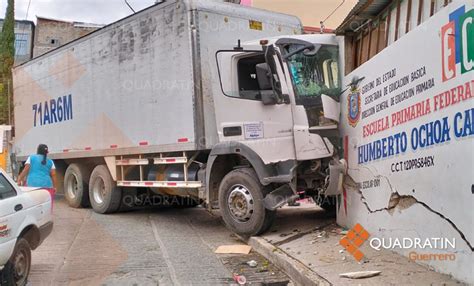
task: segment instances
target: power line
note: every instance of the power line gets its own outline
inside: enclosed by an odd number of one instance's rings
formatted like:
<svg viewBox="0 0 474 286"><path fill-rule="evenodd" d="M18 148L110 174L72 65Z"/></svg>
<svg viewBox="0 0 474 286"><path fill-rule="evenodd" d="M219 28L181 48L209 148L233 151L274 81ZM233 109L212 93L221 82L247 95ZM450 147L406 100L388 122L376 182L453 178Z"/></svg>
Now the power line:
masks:
<svg viewBox="0 0 474 286"><path fill-rule="evenodd" d="M31 0L29 0L26 13L25 20L29 19L28 18L29 11L31 3Z"/></svg>
<svg viewBox="0 0 474 286"><path fill-rule="evenodd" d="M339 9L345 2L345 0L342 0L342 1L328 16L322 21L320 21L321 29L321 33L323 33L324 27L324 23Z"/></svg>

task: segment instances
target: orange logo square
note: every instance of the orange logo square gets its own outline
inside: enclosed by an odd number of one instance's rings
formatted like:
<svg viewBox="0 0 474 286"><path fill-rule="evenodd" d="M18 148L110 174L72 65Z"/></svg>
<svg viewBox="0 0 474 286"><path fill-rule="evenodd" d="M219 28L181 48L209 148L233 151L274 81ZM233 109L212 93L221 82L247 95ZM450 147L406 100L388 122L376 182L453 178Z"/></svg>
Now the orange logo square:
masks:
<svg viewBox="0 0 474 286"><path fill-rule="evenodd" d="M358 248L368 239L370 235L360 224L356 224L344 237L342 237L339 243L350 253L351 253L356 260L359 261L365 256Z"/></svg>

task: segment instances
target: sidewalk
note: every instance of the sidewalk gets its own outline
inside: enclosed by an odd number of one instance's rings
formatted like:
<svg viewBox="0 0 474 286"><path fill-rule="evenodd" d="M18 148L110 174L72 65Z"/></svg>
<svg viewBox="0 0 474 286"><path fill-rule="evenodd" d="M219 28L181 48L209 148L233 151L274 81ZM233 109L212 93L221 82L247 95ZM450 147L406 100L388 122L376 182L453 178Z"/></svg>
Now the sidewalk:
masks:
<svg viewBox="0 0 474 286"><path fill-rule="evenodd" d="M365 245L361 248L367 260L363 263L359 263L339 245L339 241L344 235L343 229L335 224L335 218L327 218L323 210L318 208L312 203L305 202L299 207L285 207L279 210L275 224L269 232L259 237L251 237L248 242L253 248L286 272L295 283L303 285L448 285L463 285L449 276L432 271L425 267L410 261L406 258L390 251L377 251ZM338 274L357 271L381 271L380 275L371 278L357 279L341 278Z"/></svg>

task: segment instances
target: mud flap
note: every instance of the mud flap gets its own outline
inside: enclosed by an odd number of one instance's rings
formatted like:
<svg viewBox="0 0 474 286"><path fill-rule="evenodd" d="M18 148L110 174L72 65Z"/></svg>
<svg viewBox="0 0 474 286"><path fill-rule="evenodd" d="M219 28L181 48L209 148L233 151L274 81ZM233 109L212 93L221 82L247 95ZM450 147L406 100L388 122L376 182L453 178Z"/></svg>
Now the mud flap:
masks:
<svg viewBox="0 0 474 286"><path fill-rule="evenodd" d="M292 200L299 198L299 195L295 194L294 193L289 185L285 185L281 186L270 193L264 198L264 205L266 209L270 210L274 210L282 206Z"/></svg>
<svg viewBox="0 0 474 286"><path fill-rule="evenodd" d="M338 195L342 193L342 186L344 178L345 173L346 174L347 165L346 160L343 159L339 160L332 160L329 165L329 183L327 188L324 193L325 196L336 195Z"/></svg>

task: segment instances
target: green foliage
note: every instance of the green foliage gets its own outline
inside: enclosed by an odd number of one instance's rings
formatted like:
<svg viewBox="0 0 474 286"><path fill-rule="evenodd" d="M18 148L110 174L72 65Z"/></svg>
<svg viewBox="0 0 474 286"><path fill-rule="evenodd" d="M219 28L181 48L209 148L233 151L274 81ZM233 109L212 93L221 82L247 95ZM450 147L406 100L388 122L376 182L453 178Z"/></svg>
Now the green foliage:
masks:
<svg viewBox="0 0 474 286"><path fill-rule="evenodd" d="M0 124L9 124L9 119L8 117L9 113L8 107L13 105L8 103L12 98L12 90L11 86L12 80L12 74L11 70L14 63L15 53L15 49L14 45L15 41L14 26L15 26L14 11L14 0L8 0L8 4L4 21L0 37L0 82L3 87L0 93Z"/></svg>

